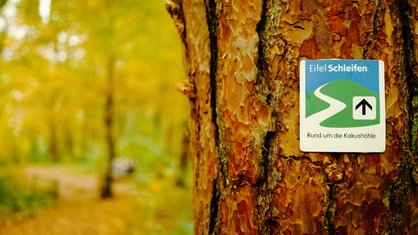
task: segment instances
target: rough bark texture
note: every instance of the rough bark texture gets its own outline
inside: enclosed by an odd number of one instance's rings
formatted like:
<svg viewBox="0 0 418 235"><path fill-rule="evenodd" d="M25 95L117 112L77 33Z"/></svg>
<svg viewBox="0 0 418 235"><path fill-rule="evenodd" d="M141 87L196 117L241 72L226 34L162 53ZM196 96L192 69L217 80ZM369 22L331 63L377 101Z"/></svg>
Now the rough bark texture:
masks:
<svg viewBox="0 0 418 235"><path fill-rule="evenodd" d="M417 2L413 0L294 0L290 1L268 0L169 0L166 4L184 43L186 67L189 80L179 86L189 98L191 106L190 139L194 178L195 234L418 234L418 175L417 152L418 98L418 23ZM381 59L385 64L387 131L387 148L383 154L304 153L299 150L299 62L304 59L321 59L326 58Z"/></svg>

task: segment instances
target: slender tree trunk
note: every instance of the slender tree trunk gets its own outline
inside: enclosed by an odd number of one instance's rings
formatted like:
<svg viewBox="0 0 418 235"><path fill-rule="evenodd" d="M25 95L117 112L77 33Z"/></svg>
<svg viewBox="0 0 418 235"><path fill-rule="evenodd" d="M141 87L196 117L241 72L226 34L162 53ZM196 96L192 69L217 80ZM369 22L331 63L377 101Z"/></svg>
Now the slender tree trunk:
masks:
<svg viewBox="0 0 418 235"><path fill-rule="evenodd" d="M51 121L49 128L50 128L50 135L49 148L49 152L51 160L55 163L59 162L60 160L58 142L57 129L56 129L57 127L54 120L52 120L55 117L51 117Z"/></svg>
<svg viewBox="0 0 418 235"><path fill-rule="evenodd" d="M101 198L109 198L113 196L112 187L112 163L116 156L114 134L113 132L114 128L114 72L115 60L113 56L108 59L108 70L106 100L104 107L104 114L105 112L104 122L106 130L107 161L106 170L105 169L103 185L101 191Z"/></svg>
<svg viewBox="0 0 418 235"><path fill-rule="evenodd" d="M71 122L68 122L63 128L65 143L65 153L69 155L71 159L74 159L76 154L75 153L75 146L74 142L75 136L73 132L74 132L74 127Z"/></svg>
<svg viewBox="0 0 418 235"><path fill-rule="evenodd" d="M182 138L181 147L179 158L179 165L178 169L179 173L178 173L176 182L177 186L183 187L186 186L186 173L189 160L190 157L189 150L190 143L189 138L189 133L187 129L185 127Z"/></svg>
<svg viewBox="0 0 418 235"><path fill-rule="evenodd" d="M58 96L56 92L52 92L49 102L50 103L50 107L52 107L50 116L48 117L49 119L49 154L52 161L52 162L56 163L60 161L61 159L60 154L59 141L58 124L57 126L58 121L56 119L58 111L59 101L59 100Z"/></svg>
<svg viewBox="0 0 418 235"><path fill-rule="evenodd" d="M190 136L194 178L195 234L418 234L418 191L416 185L418 181L417 151L418 103L418 23L417 2L413 0L342 0L295 0L290 1L268 0L168 0L167 5L184 44L186 65L189 81L181 84L182 90L189 98L191 107ZM309 153L299 151L299 62L304 59L323 59L328 58L357 59L378 59L384 61L386 92L386 151L380 154L342 153Z"/></svg>

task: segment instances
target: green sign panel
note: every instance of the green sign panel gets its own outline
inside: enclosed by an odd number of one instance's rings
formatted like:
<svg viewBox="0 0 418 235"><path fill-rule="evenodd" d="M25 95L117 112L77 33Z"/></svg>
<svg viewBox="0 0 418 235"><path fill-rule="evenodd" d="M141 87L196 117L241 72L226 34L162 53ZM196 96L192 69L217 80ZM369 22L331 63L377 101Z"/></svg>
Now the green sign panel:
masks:
<svg viewBox="0 0 418 235"><path fill-rule="evenodd" d="M383 152L385 148L385 104L384 81L384 65L382 61L374 60L305 60L300 62L300 147L302 151L315 152Z"/></svg>

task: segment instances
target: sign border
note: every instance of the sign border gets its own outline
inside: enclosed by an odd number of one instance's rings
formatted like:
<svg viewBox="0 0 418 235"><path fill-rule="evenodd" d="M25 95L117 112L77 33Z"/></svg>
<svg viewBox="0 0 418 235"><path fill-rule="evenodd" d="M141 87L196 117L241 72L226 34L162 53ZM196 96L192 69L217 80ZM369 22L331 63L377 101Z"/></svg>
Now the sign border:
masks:
<svg viewBox="0 0 418 235"><path fill-rule="evenodd" d="M380 153L385 151L386 147L386 118L385 91L384 62L381 60L360 60L329 59L325 60L300 60L300 93L299 97L300 105L299 132L300 150L304 152L343 152L356 153L354 152L363 153ZM306 61L329 61L333 63L337 61L353 61L351 62L360 61L377 61L378 69L378 83L379 90L380 120L379 124L370 126L345 128L328 128L328 129L332 135L338 135L338 131L350 133L345 136L356 136L351 134L354 129L356 133L360 132L364 132L363 137L367 136L366 134L371 127L376 128L376 132L371 134L375 134L376 139L372 141L369 139L358 140L357 138L348 138L342 137L338 139L333 138L327 139L329 140L318 138L312 138L308 140L305 136L309 128L308 123L304 123L306 118Z"/></svg>

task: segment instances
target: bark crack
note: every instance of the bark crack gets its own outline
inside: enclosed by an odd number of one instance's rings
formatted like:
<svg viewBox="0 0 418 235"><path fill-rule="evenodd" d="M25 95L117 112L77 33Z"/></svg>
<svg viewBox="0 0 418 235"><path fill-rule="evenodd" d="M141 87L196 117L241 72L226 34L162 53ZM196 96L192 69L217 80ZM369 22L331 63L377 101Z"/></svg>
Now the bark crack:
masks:
<svg viewBox="0 0 418 235"><path fill-rule="evenodd" d="M411 137L411 143L409 143L409 149L416 153L418 148L417 143L418 115L418 67L417 58L415 58L414 50L413 49L415 44L414 35L414 30L412 27L412 11L411 7L406 0L399 0L399 8L402 31L402 36L404 58L402 62L405 64L406 90L409 92L408 109L406 110L410 110L411 119L409 123L409 128Z"/></svg>
<svg viewBox="0 0 418 235"><path fill-rule="evenodd" d="M337 234L336 231L335 225L333 221L334 216L336 208L337 202L337 193L336 184L334 183L329 185L328 204L326 208L326 212L325 214L326 218L326 222L327 230L328 234Z"/></svg>
<svg viewBox="0 0 418 235"><path fill-rule="evenodd" d="M257 205L259 225L259 234L273 234L273 230L278 228L278 223L276 219L271 210L272 206L273 192L276 187L279 176L277 171L274 166L274 145L276 138L275 132L267 132L264 140L264 144L262 152L262 158L260 164L262 166L262 170L259 176L257 184Z"/></svg>
<svg viewBox="0 0 418 235"><path fill-rule="evenodd" d="M261 170L258 177L256 185L257 203L258 231L259 234L274 234L274 231L279 229L279 225L278 218L273 214L272 205L274 190L276 187L279 173L277 171L274 166L277 150L274 144L277 142L277 136L275 131L267 131L265 134L259 162ZM274 14L268 10L268 6L271 2L264 0L262 2L262 7L261 18L257 25L256 30L259 36L258 55L257 66L258 70L257 87L256 85L257 92L260 96L265 98L266 105L272 110L277 106L270 104L278 99L271 98L273 97L272 90L267 81L269 68L267 56L269 45L267 45L269 41L269 33L274 32L269 27L272 23L267 21L272 19L271 14ZM274 111L272 111L271 117L275 120L270 120L271 127L268 129L275 129L277 122L274 118Z"/></svg>
<svg viewBox="0 0 418 235"><path fill-rule="evenodd" d="M214 139L218 157L219 159L220 167L218 175L212 182L212 198L210 204L210 213L208 234L219 234L219 206L221 199L219 180L224 180L223 185L225 185L226 177L226 159L220 146L220 131L218 123L217 108L217 83L218 41L217 35L218 27L217 5L216 0L206 0L205 4L206 6L206 19L209 32L210 62L210 72L209 76L210 80L210 102L212 121L214 128Z"/></svg>
<svg viewBox="0 0 418 235"><path fill-rule="evenodd" d="M332 154L333 158L336 159L337 163L335 168L329 167L326 169L323 168L326 178L327 183L329 188L327 204L326 208L325 215L326 226L328 234L337 234L335 225L333 219L334 219L335 211L337 207L338 197L338 190L337 185L344 182L345 175L341 168L339 163L341 158L341 154L334 153L336 154ZM335 176L341 173L341 177Z"/></svg>
<svg viewBox="0 0 418 235"><path fill-rule="evenodd" d="M413 129L416 128L417 120L413 120L417 115L416 108L413 103L413 97L416 97L417 83L417 77L414 72L414 68L418 65L411 48L414 48L414 37L411 25L411 8L406 0L398 0L398 9L401 27L401 36L400 34L403 49L400 63L403 64L405 74L402 76L406 81L405 90L409 93L405 97L410 97L407 102L408 110L411 110L411 118L406 121L409 129L407 135L408 137L403 141L406 141L408 146L404 146L413 151L405 151L405 155L401 159L399 167L399 173L400 177L395 181L393 183L390 188L391 193L389 206L391 211L397 214L400 214L406 199L412 179L412 172L414 167L415 157L413 156L416 151L416 146L414 146L414 140L407 139L412 135L416 138L416 134L412 133Z"/></svg>
<svg viewBox="0 0 418 235"><path fill-rule="evenodd" d="M219 210L220 194L217 184L218 179L214 179L212 182L212 198L210 204L210 213L209 230L208 234L218 234L217 223L218 214Z"/></svg>
<svg viewBox="0 0 418 235"><path fill-rule="evenodd" d="M215 128L215 140L216 146L219 146L219 129L217 117L217 81L216 77L217 73L218 49L217 29L218 25L218 18L216 12L216 0L208 0L206 6L206 16L209 33L210 47L210 52L211 56L210 61L210 85L211 89L210 94L210 100L212 115L212 121Z"/></svg>
<svg viewBox="0 0 418 235"><path fill-rule="evenodd" d="M384 219L385 223L384 228L386 232L393 233L401 230L404 225L402 222L408 219L404 218L403 212L408 201L408 196L411 192L411 186L413 183L413 173L417 163L417 147L418 109L418 94L417 59L414 54L413 48L415 43L414 38L414 33L412 27L412 10L407 0L397 0L397 9L400 21L400 31L399 35L402 49L399 63L399 67L405 70L399 71L399 75L405 85L402 90L406 91L405 97L407 97L405 110L408 110L409 119L405 119L405 125L408 129L404 136L404 154L398 167L398 178L392 182L387 193L389 200L389 212Z"/></svg>

